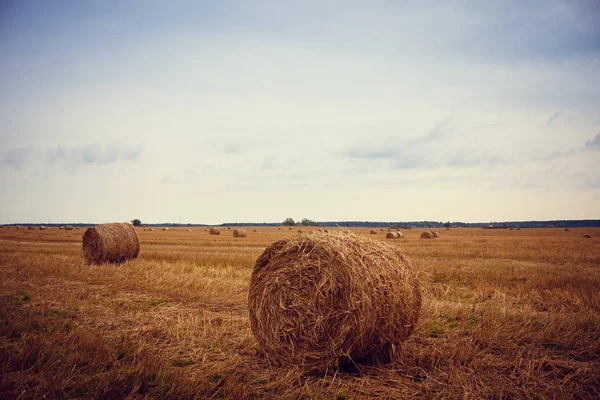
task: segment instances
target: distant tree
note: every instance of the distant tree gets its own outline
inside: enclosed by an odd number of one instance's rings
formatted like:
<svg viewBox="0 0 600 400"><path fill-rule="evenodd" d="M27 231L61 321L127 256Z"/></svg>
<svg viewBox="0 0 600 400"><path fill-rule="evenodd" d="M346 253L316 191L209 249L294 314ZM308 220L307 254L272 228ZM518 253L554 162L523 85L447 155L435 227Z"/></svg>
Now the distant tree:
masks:
<svg viewBox="0 0 600 400"><path fill-rule="evenodd" d="M138 227L142 225L142 223L139 219L135 219L131 221L131 222L133 226Z"/></svg>
<svg viewBox="0 0 600 400"><path fill-rule="evenodd" d="M296 225L295 224L295 221L291 218L287 218L283 221L283 225L292 226Z"/></svg>
<svg viewBox="0 0 600 400"><path fill-rule="evenodd" d="M445 223L442 225L445 227L451 227L451 225L449 221Z"/></svg>
<svg viewBox="0 0 600 400"><path fill-rule="evenodd" d="M306 218L303 218L301 222L302 225L305 226L317 226L318 224L316 222ZM346 225L347 227L347 224Z"/></svg>

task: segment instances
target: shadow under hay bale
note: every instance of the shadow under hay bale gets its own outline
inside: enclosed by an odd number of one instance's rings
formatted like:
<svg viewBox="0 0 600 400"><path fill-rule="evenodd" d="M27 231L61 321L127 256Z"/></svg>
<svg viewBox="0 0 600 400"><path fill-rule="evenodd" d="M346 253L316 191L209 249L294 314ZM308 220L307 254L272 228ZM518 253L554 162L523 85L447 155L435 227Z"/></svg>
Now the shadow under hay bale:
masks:
<svg viewBox="0 0 600 400"><path fill-rule="evenodd" d="M87 229L83 237L83 252L88 264L101 264L107 262L116 263L120 263L137 257L140 250L140 245L136 230L131 224L125 223L111 223L98 225Z"/></svg>
<svg viewBox="0 0 600 400"><path fill-rule="evenodd" d="M234 229L233 232L233 237L247 237L247 234L245 230L239 229Z"/></svg>
<svg viewBox="0 0 600 400"><path fill-rule="evenodd" d="M421 232L420 239L433 239L434 237L432 232L428 231Z"/></svg>
<svg viewBox="0 0 600 400"><path fill-rule="evenodd" d="M251 327L260 348L272 364L280 366L296 366L309 371L322 371L329 368L344 367L357 362L386 362L394 359L399 344L411 334L417 321L421 304L420 286L408 259L391 246L368 238L344 232L326 234L315 232L278 241L269 246L257 260L251 278L248 301Z"/></svg>
<svg viewBox="0 0 600 400"><path fill-rule="evenodd" d="M584 236L583 234L583 238L591 238L593 237L589 234L585 234Z"/></svg>
<svg viewBox="0 0 600 400"><path fill-rule="evenodd" d="M211 227L209 230L209 234L214 235L220 235L221 232L220 231L218 228Z"/></svg>

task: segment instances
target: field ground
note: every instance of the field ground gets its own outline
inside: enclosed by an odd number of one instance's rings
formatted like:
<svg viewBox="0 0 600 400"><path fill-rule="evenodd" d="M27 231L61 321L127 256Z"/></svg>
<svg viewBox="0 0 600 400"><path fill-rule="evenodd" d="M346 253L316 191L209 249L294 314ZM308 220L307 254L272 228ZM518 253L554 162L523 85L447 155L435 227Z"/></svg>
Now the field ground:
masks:
<svg viewBox="0 0 600 400"><path fill-rule="evenodd" d="M419 240L420 230L405 230L405 239L389 241L403 250L419 270L425 299L417 329L403 346L401 357L388 366L362 365L360 371L305 375L294 368L271 368L257 351L247 312L247 295L250 274L257 256L274 240L295 233L284 228L260 228L256 234L249 228L247 238L233 238L230 230L223 230L220 236L210 236L204 229L139 232L142 249L138 259L119 265L87 266L82 259L81 238L84 230L29 231L3 227L0 232L0 398L302 398L347 399L370 398L600 398L600 229L549 229L497 230L469 229L439 230L441 239ZM369 235L369 228L351 230L383 241L385 232ZM582 239L583 233L592 233L593 239Z"/></svg>

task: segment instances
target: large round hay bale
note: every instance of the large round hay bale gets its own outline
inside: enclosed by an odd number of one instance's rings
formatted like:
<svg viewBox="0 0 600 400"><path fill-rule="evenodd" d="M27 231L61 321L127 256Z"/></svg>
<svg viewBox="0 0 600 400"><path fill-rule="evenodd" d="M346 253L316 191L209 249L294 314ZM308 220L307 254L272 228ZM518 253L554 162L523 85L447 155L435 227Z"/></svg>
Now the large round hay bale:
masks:
<svg viewBox="0 0 600 400"><path fill-rule="evenodd" d="M398 239L399 237L398 232L388 232L386 235L386 239Z"/></svg>
<svg viewBox="0 0 600 400"><path fill-rule="evenodd" d="M234 229L233 232L233 237L246 237L247 235L246 231L241 229Z"/></svg>
<svg viewBox="0 0 600 400"><path fill-rule="evenodd" d="M591 238L593 237L589 234L585 234L584 236L583 234L583 238Z"/></svg>
<svg viewBox="0 0 600 400"><path fill-rule="evenodd" d="M421 239L433 239L433 233L429 231L425 231L421 233L420 238Z"/></svg>
<svg viewBox="0 0 600 400"><path fill-rule="evenodd" d="M217 228L211 227L209 230L209 234L214 235L220 235L220 230Z"/></svg>
<svg viewBox="0 0 600 400"><path fill-rule="evenodd" d="M371 229L369 233L372 234L377 234L377 231L372 229Z"/></svg>
<svg viewBox="0 0 600 400"><path fill-rule="evenodd" d="M316 232L284 239L270 245L257 260L251 278L248 302L251 327L261 350L273 365L292 365L307 370L322 370L355 362L389 361L399 349L398 345L410 335L417 321L421 304L420 286L407 258L387 244L346 232L324 234Z"/></svg>
<svg viewBox="0 0 600 400"><path fill-rule="evenodd" d="M112 223L99 225L87 229L83 237L83 252L87 262L90 264L99 264L107 262L119 263L127 260L136 258L140 250L140 245L137 233L133 226L127 223Z"/></svg>
<svg viewBox="0 0 600 400"><path fill-rule="evenodd" d="M431 231L431 233L433 237L434 238L438 238L440 237L439 233L438 233L435 231Z"/></svg>

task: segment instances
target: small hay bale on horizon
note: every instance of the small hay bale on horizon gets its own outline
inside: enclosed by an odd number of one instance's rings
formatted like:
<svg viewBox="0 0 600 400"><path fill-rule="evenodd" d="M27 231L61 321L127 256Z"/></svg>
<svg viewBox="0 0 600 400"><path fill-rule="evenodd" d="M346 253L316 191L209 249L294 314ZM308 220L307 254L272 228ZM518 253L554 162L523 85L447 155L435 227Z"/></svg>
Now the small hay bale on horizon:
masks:
<svg viewBox="0 0 600 400"><path fill-rule="evenodd" d="M388 232L386 235L386 239L398 239L399 237L400 236L396 233L398 232Z"/></svg>
<svg viewBox="0 0 600 400"><path fill-rule="evenodd" d="M434 236L433 236L432 232L428 231L421 232L420 239L433 239Z"/></svg>
<svg viewBox="0 0 600 400"><path fill-rule="evenodd" d="M247 237L247 234L245 230L241 229L234 229L233 232L233 237Z"/></svg>
<svg viewBox="0 0 600 400"><path fill-rule="evenodd" d="M210 227L212 228L209 228L209 234L212 235L220 235L221 233L219 229L214 227Z"/></svg>
<svg viewBox="0 0 600 400"><path fill-rule="evenodd" d="M64 228L64 230L72 230L74 229L72 225L65 225Z"/></svg>
<svg viewBox="0 0 600 400"><path fill-rule="evenodd" d="M125 223L110 223L95 226L87 229L83 237L83 252L88 264L101 264L106 262L119 263L136 258L140 250L140 245L136 230L131 224Z"/></svg>
<svg viewBox="0 0 600 400"><path fill-rule="evenodd" d="M369 233L372 234L377 234L377 231L373 229L371 229Z"/></svg>
<svg viewBox="0 0 600 400"><path fill-rule="evenodd" d="M593 237L589 234L585 234L584 233L583 238L591 238Z"/></svg>
<svg viewBox="0 0 600 400"><path fill-rule="evenodd" d="M30 230L35 230L35 227L30 225L30 227L29 225L27 229Z"/></svg>
<svg viewBox="0 0 600 400"><path fill-rule="evenodd" d="M421 290L416 274L408 259L394 247L367 237L345 232L334 232L327 234L317 232L309 235L295 236L278 241L268 246L257 260L251 276L248 298L248 304L251 327L260 349L274 366L293 366L308 371L323 371L362 362L389 362L395 359L401 343L412 333L418 319L421 305Z"/></svg>
<svg viewBox="0 0 600 400"><path fill-rule="evenodd" d="M162 231L169 231L169 228L168 227L164 227L163 226Z"/></svg>
<svg viewBox="0 0 600 400"><path fill-rule="evenodd" d="M564 231L566 232L570 231L569 228L565 228Z"/></svg>

